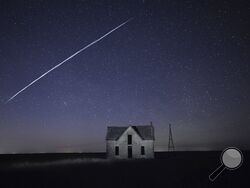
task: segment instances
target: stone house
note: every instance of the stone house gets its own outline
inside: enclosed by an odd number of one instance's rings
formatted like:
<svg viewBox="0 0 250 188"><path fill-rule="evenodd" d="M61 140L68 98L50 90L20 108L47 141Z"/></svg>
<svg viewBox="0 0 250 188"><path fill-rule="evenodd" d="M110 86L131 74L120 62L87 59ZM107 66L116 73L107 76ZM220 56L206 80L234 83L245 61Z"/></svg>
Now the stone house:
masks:
<svg viewBox="0 0 250 188"><path fill-rule="evenodd" d="M136 126L132 126L132 125L124 127L107 127L106 144L106 150L107 158L119 159L140 158L154 158L154 139L155 141L154 132L154 128L151 121L151 125Z"/></svg>

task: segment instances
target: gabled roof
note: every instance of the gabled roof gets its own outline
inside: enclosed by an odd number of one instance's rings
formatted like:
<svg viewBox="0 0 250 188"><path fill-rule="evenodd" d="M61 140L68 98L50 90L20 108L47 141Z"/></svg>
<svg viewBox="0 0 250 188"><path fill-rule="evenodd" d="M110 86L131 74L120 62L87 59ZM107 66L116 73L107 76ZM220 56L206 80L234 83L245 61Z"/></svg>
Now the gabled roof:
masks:
<svg viewBox="0 0 250 188"><path fill-rule="evenodd" d="M114 127L108 127L107 131L106 140L118 140L123 133L130 127L132 127L140 137L144 140L154 140L154 127L151 125L144 125L142 126L134 126L118 127L112 126Z"/></svg>
<svg viewBox="0 0 250 188"><path fill-rule="evenodd" d="M108 127L107 131L106 140L117 140L123 133L124 131L125 133L125 129L126 131L128 127Z"/></svg>

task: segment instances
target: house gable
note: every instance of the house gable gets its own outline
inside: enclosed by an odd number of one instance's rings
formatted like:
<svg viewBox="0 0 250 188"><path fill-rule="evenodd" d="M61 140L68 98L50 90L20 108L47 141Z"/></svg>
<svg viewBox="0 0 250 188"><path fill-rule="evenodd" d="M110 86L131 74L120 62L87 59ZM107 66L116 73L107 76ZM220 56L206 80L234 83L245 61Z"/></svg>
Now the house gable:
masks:
<svg viewBox="0 0 250 188"><path fill-rule="evenodd" d="M108 127L107 131L106 140L118 140L124 132L128 130L129 127L135 131L139 137L143 140L154 140L154 129L152 125L143 125L145 126L141 126L117 127Z"/></svg>
<svg viewBox="0 0 250 188"><path fill-rule="evenodd" d="M120 138L127 137L127 135L130 135L128 134L133 135L137 137L141 140L144 140L142 138L138 133L133 127L134 126L130 126L119 136L121 137L118 137L117 141L120 141L122 139Z"/></svg>

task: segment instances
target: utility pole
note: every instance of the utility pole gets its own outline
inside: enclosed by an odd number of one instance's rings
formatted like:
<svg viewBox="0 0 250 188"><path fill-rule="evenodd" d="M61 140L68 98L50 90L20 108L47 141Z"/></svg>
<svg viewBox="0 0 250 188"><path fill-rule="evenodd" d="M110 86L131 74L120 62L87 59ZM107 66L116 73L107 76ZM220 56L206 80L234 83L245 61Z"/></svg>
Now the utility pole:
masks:
<svg viewBox="0 0 250 188"><path fill-rule="evenodd" d="M169 138L168 147L168 151L175 151L175 149L173 139L171 128L171 124L169 124Z"/></svg>

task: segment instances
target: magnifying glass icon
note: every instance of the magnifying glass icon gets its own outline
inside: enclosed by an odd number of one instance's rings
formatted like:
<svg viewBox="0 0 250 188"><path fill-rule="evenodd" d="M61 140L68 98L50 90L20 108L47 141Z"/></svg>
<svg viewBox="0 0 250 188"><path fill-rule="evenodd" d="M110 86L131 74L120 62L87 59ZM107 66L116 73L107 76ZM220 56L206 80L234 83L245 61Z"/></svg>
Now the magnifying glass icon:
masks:
<svg viewBox="0 0 250 188"><path fill-rule="evenodd" d="M243 155L241 151L237 148L233 147L229 147L224 150L221 155L221 165L213 172L209 175L209 179L212 181L213 181L226 169L230 170L234 170L240 167L243 161Z"/></svg>

